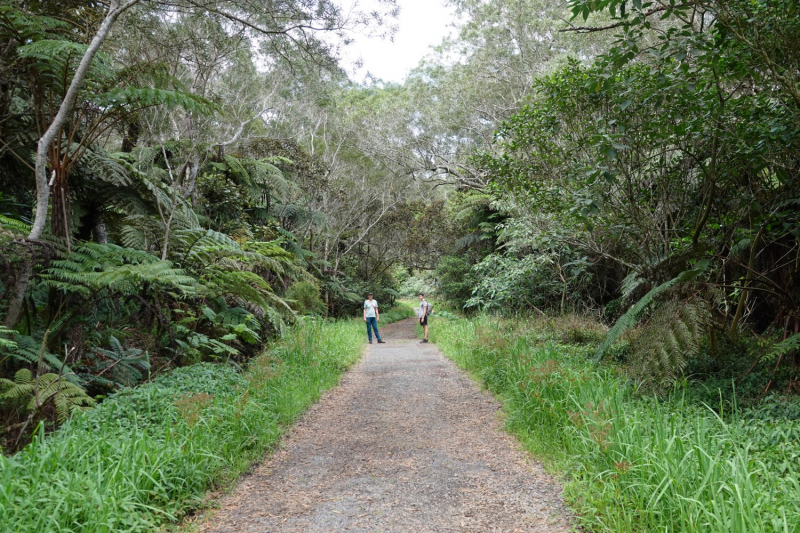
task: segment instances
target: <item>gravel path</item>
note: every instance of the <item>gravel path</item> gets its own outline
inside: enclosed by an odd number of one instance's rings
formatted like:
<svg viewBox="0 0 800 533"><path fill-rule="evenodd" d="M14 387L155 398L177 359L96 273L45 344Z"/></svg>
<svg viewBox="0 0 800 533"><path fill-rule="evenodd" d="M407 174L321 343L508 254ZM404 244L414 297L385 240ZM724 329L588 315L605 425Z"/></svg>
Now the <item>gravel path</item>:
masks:
<svg viewBox="0 0 800 533"><path fill-rule="evenodd" d="M251 474L243 478L232 494L221 499L220 509L197 521L201 532L325 532L340 531L387 532L503 531L570 532L557 483L518 449L515 440L502 431L498 402L482 391L431 344L419 344L414 336L413 318L380 328L386 344L370 346L365 358L344 376L339 386L325 395L288 434L280 450Z"/></svg>

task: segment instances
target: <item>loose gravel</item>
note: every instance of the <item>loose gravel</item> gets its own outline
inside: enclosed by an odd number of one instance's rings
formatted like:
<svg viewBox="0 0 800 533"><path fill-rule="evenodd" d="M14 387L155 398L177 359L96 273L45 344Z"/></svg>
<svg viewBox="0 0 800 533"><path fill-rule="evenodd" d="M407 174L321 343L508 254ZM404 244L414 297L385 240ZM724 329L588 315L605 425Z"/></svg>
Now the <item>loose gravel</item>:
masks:
<svg viewBox="0 0 800 533"><path fill-rule="evenodd" d="M557 482L519 448L515 440L502 430L499 404L440 353L433 344L420 344L414 336L414 318L380 328L386 344L371 344L364 359L344 376L339 386L326 394L286 436L280 449L239 483L232 493L219 501L220 508L197 518L195 524L202 532L439 532L462 531L501 532L571 532Z"/></svg>

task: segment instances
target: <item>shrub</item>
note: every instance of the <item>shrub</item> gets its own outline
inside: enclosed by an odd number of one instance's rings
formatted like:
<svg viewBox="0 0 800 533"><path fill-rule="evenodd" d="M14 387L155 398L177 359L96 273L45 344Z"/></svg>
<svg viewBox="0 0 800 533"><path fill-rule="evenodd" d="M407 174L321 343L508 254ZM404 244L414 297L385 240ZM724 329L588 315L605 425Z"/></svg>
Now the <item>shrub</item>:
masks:
<svg viewBox="0 0 800 533"><path fill-rule="evenodd" d="M322 300L319 288L316 284L308 281L300 281L292 284L287 290L285 296L287 300L291 301L290 306L294 310L300 314L315 315L325 315L326 307Z"/></svg>
<svg viewBox="0 0 800 533"><path fill-rule="evenodd" d="M207 489L234 479L274 444L289 424L338 379L339 374L357 359L364 341L360 325L354 321L335 323L309 319L289 334L285 340L253 360L247 371L241 372L232 366L205 363L181 368L137 388L122 390L89 412L76 415L50 437L40 432L32 443L14 457L0 457L0 522L4 531L66 531L97 532L158 530L162 524L177 521L187 510L197 507Z"/></svg>
<svg viewBox="0 0 800 533"><path fill-rule="evenodd" d="M479 377L489 389L503 398L510 428L533 454L547 461L567 477L566 495L585 531L665 531L744 532L793 531L800 529L800 488L796 458L800 453L800 425L797 421L800 402L772 397L758 406L739 411L717 397L716 411L693 399L692 389L677 388L664 399L644 397L611 367L591 363L592 345L577 347L542 341L546 320L503 320L481 317L469 320L441 321L430 336L450 358ZM714 390L705 399L712 400Z"/></svg>

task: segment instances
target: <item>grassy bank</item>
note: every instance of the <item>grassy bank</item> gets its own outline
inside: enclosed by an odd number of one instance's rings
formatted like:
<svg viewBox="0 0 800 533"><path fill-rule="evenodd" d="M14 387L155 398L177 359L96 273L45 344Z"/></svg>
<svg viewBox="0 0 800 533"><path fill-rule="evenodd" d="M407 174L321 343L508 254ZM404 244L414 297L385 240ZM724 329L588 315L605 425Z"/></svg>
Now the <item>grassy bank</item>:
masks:
<svg viewBox="0 0 800 533"><path fill-rule="evenodd" d="M544 460L567 478L566 496L571 507L577 511L579 523L589 531L616 531L756 532L800 530L800 423L797 419L798 402L762 402L759 406L730 412L722 403L707 405L695 400L687 387L662 400L640 396L613 368L599 367L589 362L597 334L572 326L565 329L544 320L504 320L482 317L476 319L438 320L431 328L431 339L459 365L475 374L489 389L503 398L508 415L508 426L534 455ZM569 344L570 338L585 344Z"/></svg>
<svg viewBox="0 0 800 533"><path fill-rule="evenodd" d="M177 370L146 385L121 392L85 414L74 417L52 436L37 439L14 457L0 457L0 522L3 532L85 531L90 532L152 531L163 524L173 522L200 503L207 489L231 481L275 444L284 430L326 389L336 384L340 374L359 357L364 343L363 324L353 321L332 323L308 321L294 330L285 340L251 362L245 373L224 365L199 364Z"/></svg>
<svg viewBox="0 0 800 533"><path fill-rule="evenodd" d="M415 312L412 301L402 300L396 303L396 305L387 311L381 312L380 317L381 317L380 324L389 324L406 318L415 317Z"/></svg>

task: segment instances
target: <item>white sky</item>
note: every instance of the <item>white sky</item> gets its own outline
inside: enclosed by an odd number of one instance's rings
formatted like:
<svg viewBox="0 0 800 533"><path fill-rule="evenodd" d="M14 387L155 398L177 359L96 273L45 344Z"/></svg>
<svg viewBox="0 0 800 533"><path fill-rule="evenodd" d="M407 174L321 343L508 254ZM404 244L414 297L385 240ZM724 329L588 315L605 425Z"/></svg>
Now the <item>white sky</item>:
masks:
<svg viewBox="0 0 800 533"><path fill-rule="evenodd" d="M354 35L355 42L342 50L342 64L354 81L363 82L368 74L385 81L402 82L409 71L418 65L419 61L430 51L430 47L440 44L442 40L453 29L449 27L456 19L453 8L444 6L444 0L397 0L400 11L398 18L395 22L398 28L393 41L358 34ZM356 70L353 65L361 57L364 66Z"/></svg>

